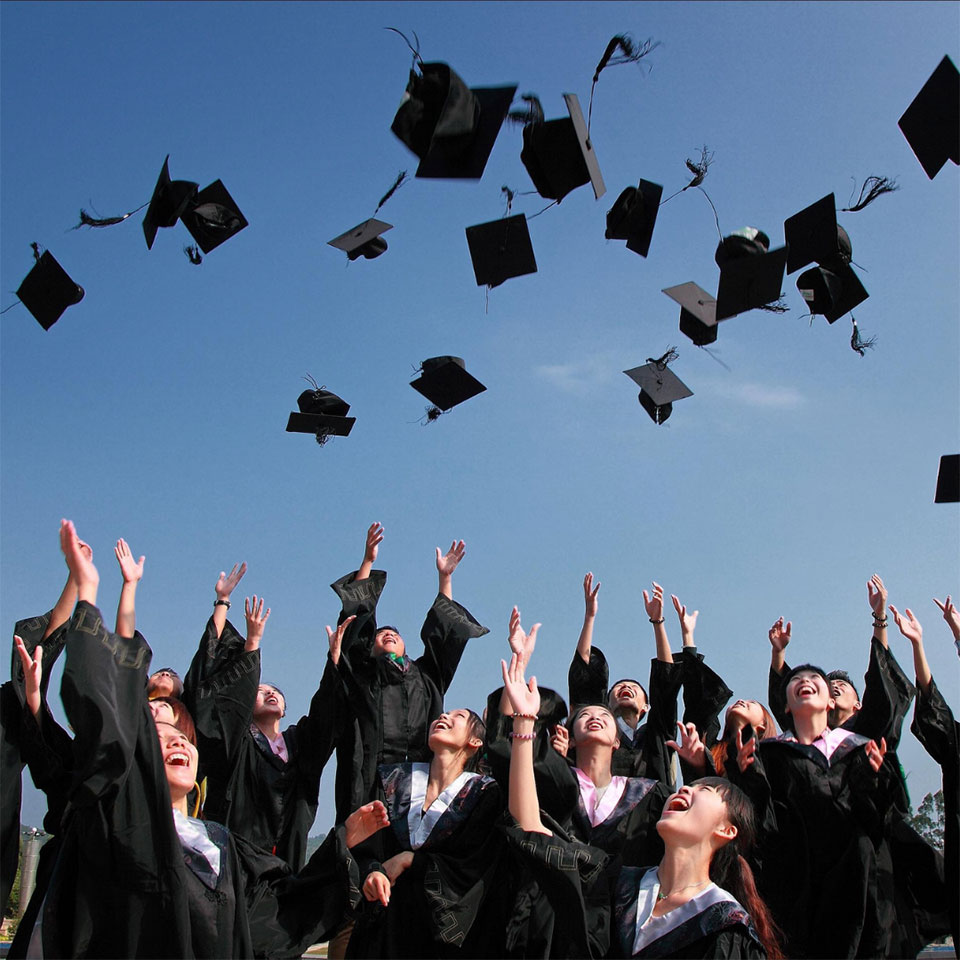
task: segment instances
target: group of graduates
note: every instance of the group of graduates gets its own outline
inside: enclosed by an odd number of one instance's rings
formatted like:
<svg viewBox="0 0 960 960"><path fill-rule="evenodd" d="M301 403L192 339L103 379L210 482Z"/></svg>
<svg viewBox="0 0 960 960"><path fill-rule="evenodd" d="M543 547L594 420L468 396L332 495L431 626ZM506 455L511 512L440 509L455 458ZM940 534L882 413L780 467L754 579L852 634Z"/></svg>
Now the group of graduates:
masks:
<svg viewBox="0 0 960 960"><path fill-rule="evenodd" d="M483 714L443 703L467 642L489 632L452 595L452 575L466 552L462 540L435 554L439 590L422 626L423 655L411 659L399 629L376 621L387 574L374 568L384 528L370 525L360 568L331 584L343 606L308 714L286 726L283 690L260 677L260 645L270 611L259 597L245 600L245 637L226 617L245 564L219 575L212 614L188 671L151 670L151 650L135 626L134 595L144 568L121 539L115 552L124 578L114 631L96 606L99 576L89 547L65 520L59 534L70 577L51 612L16 624L12 679L3 685L3 902L16 872L22 765L49 801L36 888L10 950L11 957L298 957L313 943L328 941L330 957L909 957L948 932L957 943L960 830L958 727L927 666L920 625L910 610L897 611L877 575L866 584L874 628L862 691L846 672L784 662L792 624L778 619L769 632L772 655L767 704L735 696L694 645L697 615L672 597L683 638L679 654L669 649L662 587L642 592L656 647L647 688L631 677L610 684L608 663L592 639L601 585L584 577L585 618L568 673L568 701L530 676L539 623L525 631L516 606L510 616L501 687L490 694ZM914 696L913 732L942 769L946 819L944 855L914 831L896 746ZM307 837L316 816L321 773L336 752L336 824L308 860ZM916 685L901 670L887 643L888 609L913 651ZM65 652L61 697L71 732L59 726L46 703L50 667ZM939 606L960 648L960 615L948 596Z"/></svg>

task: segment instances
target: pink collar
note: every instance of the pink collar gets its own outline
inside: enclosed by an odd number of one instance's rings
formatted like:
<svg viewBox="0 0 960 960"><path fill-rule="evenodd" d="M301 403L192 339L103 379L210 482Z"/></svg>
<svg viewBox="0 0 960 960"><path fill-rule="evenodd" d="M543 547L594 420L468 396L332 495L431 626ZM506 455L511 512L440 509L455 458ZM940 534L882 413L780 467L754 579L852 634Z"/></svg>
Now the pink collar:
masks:
<svg viewBox="0 0 960 960"><path fill-rule="evenodd" d="M604 821L611 814L623 795L627 782L627 778L620 776L613 776L609 785L598 799L598 789L591 779L582 771L578 768L574 768L578 779L581 799L591 825L595 827Z"/></svg>

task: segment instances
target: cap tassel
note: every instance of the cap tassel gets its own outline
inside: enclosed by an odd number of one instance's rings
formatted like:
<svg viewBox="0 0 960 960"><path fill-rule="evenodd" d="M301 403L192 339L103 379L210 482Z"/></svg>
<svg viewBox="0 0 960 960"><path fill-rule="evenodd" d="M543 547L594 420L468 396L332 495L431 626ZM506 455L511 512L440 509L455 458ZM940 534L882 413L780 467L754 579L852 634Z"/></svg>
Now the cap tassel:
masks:
<svg viewBox="0 0 960 960"><path fill-rule="evenodd" d="M537 95L530 93L521 95L520 99L527 105L525 109L512 110L507 113L506 121L525 126L530 123L538 124L544 122L545 116L540 99Z"/></svg>
<svg viewBox="0 0 960 960"><path fill-rule="evenodd" d="M397 176L395 180L389 189L381 198L374 212L375 217L381 208L393 195L407 179L407 171L401 171Z"/></svg>
<svg viewBox="0 0 960 960"><path fill-rule="evenodd" d="M670 347L661 357L656 359L648 357L647 362L652 364L660 371L665 370L668 365L679 357L676 347Z"/></svg>
<svg viewBox="0 0 960 960"><path fill-rule="evenodd" d="M413 54L413 58L412 67L422 66L423 62L420 53L420 42L416 32L412 32L416 44L416 48L412 45L407 37L399 29L387 26L386 30L393 32L401 36L404 41Z"/></svg>
<svg viewBox="0 0 960 960"><path fill-rule="evenodd" d="M877 339L875 336L867 339L862 339L855 319L851 314L852 326L853 328L850 343L852 349L862 357L865 356L866 349L872 348L875 344Z"/></svg>
<svg viewBox="0 0 960 960"><path fill-rule="evenodd" d="M120 216L103 218L97 218L90 216L85 209L81 208L80 213L80 222L70 229L77 230L84 226L91 227L105 227L121 223L141 210L145 207L149 205L149 201L137 208Z"/></svg>
<svg viewBox="0 0 960 960"><path fill-rule="evenodd" d="M202 264L203 258L197 245L185 245L183 249L191 264L198 265Z"/></svg>
<svg viewBox="0 0 960 960"><path fill-rule="evenodd" d="M426 408L425 416L421 422L424 425L435 422L445 412L435 405Z"/></svg>
<svg viewBox="0 0 960 960"><path fill-rule="evenodd" d="M34 256L35 262L39 262L41 256L40 249L40 245L36 242L31 242L30 245Z"/></svg>
<svg viewBox="0 0 960 960"><path fill-rule="evenodd" d="M759 309L769 312L779 314L783 314L789 311L789 307L786 301L783 293L781 293L780 297L775 301L760 306Z"/></svg>
<svg viewBox="0 0 960 960"><path fill-rule="evenodd" d="M603 55L596 68L592 81L588 112L587 132L589 137L592 117L592 106L595 87L599 79L600 74L606 67L630 63L637 63L659 45L661 41L654 41L650 38L639 44L634 40L630 34L621 34L613 36L607 46Z"/></svg>
<svg viewBox="0 0 960 960"><path fill-rule="evenodd" d="M897 191L899 187L895 178L891 179L886 177L870 176L864 182L860 190L857 203L847 208L842 208L841 212L858 212L870 204L881 195Z"/></svg>

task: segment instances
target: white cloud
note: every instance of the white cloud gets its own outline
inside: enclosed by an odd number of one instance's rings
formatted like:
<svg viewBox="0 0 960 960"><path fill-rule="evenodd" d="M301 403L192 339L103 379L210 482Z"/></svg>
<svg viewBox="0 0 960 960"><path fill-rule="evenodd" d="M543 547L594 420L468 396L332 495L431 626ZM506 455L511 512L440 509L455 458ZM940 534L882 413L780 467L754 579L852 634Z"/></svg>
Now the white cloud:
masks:
<svg viewBox="0 0 960 960"><path fill-rule="evenodd" d="M612 374L618 372L616 365L611 366L611 360L607 357L594 356L585 358L581 362L549 365L540 365L534 368L536 375L548 381L562 391L574 394L585 394L593 391L599 386L610 381Z"/></svg>
<svg viewBox="0 0 960 960"><path fill-rule="evenodd" d="M789 386L771 385L753 382L730 385L724 385L717 388L717 392L729 399L747 406L772 409L796 409L805 404L806 399L796 388Z"/></svg>

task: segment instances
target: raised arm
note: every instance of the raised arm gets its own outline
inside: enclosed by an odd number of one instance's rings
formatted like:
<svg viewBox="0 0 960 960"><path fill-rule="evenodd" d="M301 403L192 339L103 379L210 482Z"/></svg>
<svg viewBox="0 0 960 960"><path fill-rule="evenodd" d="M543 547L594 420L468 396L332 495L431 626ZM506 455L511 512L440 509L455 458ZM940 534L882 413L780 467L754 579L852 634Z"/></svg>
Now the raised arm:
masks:
<svg viewBox="0 0 960 960"><path fill-rule="evenodd" d="M785 649L791 640L792 622L788 621L784 624L784 618L780 617L772 626L768 632L768 636L771 646L771 671L781 676L785 668Z"/></svg>
<svg viewBox="0 0 960 960"><path fill-rule="evenodd" d="M782 687L782 679L787 667L785 661L784 652L791 639L792 621L785 622L781 616L772 626L768 632L768 636L771 646L771 661L768 679L768 701L771 712L781 729L792 729L792 720L786 710L786 702Z"/></svg>
<svg viewBox="0 0 960 960"><path fill-rule="evenodd" d="M143 555L136 562L126 541L120 538L115 547L115 553L121 572L123 581L117 611L115 633L126 638L133 638L135 631L135 595L138 584L143 575L145 559Z"/></svg>
<svg viewBox="0 0 960 960"><path fill-rule="evenodd" d="M588 572L583 579L584 604L585 608L583 624L578 640L577 649L577 654L584 662L589 665L591 652L594 623L598 610L598 595L601 584L598 580L594 586L592 572Z"/></svg>
<svg viewBox="0 0 960 960"><path fill-rule="evenodd" d="M244 648L244 652L251 652L259 649L267 620L271 612L270 608L264 609L264 598L254 595L251 602L250 598L245 598L245 615L247 634Z"/></svg>
<svg viewBox="0 0 960 960"><path fill-rule="evenodd" d="M881 578L875 573L867 583L868 597L873 616L873 639L878 641L884 648L888 649L887 626L888 622L887 609L887 591Z"/></svg>
<svg viewBox="0 0 960 960"><path fill-rule="evenodd" d="M20 636L14 636L15 646L23 668L25 693L25 702L35 719L40 713L42 697L41 692L43 646L39 643L36 647L32 658Z"/></svg>
<svg viewBox="0 0 960 960"><path fill-rule="evenodd" d="M671 594L671 599L675 610L678 616L682 637L682 645L684 649L689 648L695 648L694 634L699 611L688 612L686 605L681 604L677 596Z"/></svg>
<svg viewBox="0 0 960 960"><path fill-rule="evenodd" d="M943 614L943 618L950 628L953 635L958 654L960 656L960 613L952 601L949 594L943 603L934 597L934 601Z"/></svg>
<svg viewBox="0 0 960 960"><path fill-rule="evenodd" d="M454 540L446 554L441 554L440 546L436 548L436 565L438 573L438 593L445 596L448 600L452 600L452 575L465 553L465 545L463 540L458 541Z"/></svg>
<svg viewBox="0 0 960 960"><path fill-rule="evenodd" d="M41 639L45 639L66 623L71 617L77 598L77 587L72 574L68 572L68 578L55 605L50 614L49 621ZM78 540L81 550L91 562L93 558L92 551L88 544Z"/></svg>
<svg viewBox="0 0 960 960"><path fill-rule="evenodd" d="M365 580L369 578L378 554L378 549L384 535L384 527L378 522L373 522L368 529L365 544L363 559L354 580Z"/></svg>
<svg viewBox="0 0 960 960"><path fill-rule="evenodd" d="M667 663L674 663L665 627L665 619L663 615L663 588L654 581L652 597L647 590L643 590L644 605L649 619L654 627L654 633L656 641L657 659Z"/></svg>
<svg viewBox="0 0 960 960"><path fill-rule="evenodd" d="M924 694L929 693L932 676L926 657L922 641L922 630L921 626L910 609L906 608L902 616L891 603L890 609L893 614L895 622L902 635L908 639L912 645L917 684Z"/></svg>
<svg viewBox="0 0 960 960"><path fill-rule="evenodd" d="M213 622L217 639L221 636L227 620L227 613L231 605L230 596L244 575L248 567L243 561L239 566L235 563L229 575L222 570L215 586L216 598L214 605Z"/></svg>

